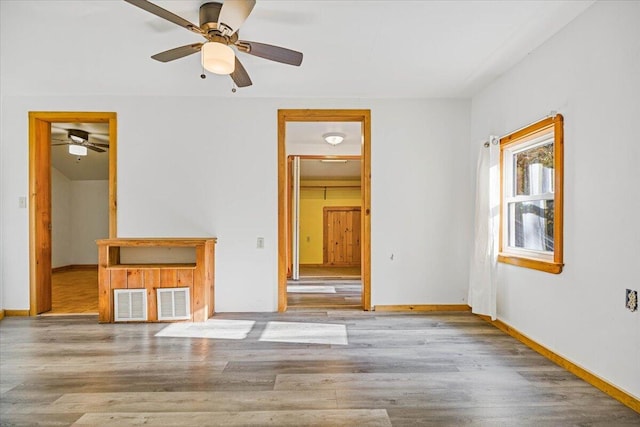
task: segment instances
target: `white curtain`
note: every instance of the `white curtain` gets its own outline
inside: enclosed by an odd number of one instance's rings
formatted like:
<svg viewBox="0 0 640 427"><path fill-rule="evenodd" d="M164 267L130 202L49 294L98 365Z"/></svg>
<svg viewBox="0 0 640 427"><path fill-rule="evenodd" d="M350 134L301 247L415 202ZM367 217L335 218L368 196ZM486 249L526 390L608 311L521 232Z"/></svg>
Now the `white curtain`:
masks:
<svg viewBox="0 0 640 427"><path fill-rule="evenodd" d="M475 210L474 242L471 255L468 301L473 313L490 316L492 320L496 320L497 278L497 259L499 222L499 147L492 142L497 139L492 136L488 147L481 146L478 158L477 171Z"/></svg>

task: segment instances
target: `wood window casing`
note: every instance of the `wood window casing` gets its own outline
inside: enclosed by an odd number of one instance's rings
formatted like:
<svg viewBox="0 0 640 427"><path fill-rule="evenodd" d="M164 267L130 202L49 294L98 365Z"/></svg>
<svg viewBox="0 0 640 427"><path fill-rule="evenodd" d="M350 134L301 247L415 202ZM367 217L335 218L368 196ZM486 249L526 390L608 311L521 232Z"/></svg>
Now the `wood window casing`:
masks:
<svg viewBox="0 0 640 427"><path fill-rule="evenodd" d="M498 262L519 266L556 274L562 273L563 264L563 177L564 173L563 160L564 135L563 130L563 116L559 114L542 120L506 136L500 139L500 221ZM553 137L553 155L554 172L553 183L554 187L553 198L553 253L549 254L533 251L520 251L505 244L509 232L506 228L507 214L507 199L514 196L506 194L505 185L506 179L513 179L513 174L506 175L505 157L513 158L507 152L546 135Z"/></svg>

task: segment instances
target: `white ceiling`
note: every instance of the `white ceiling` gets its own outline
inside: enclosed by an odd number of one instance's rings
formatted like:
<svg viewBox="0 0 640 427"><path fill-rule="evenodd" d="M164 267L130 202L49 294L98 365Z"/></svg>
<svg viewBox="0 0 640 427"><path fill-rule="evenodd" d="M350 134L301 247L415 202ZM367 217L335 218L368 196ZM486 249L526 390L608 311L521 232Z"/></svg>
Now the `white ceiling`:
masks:
<svg viewBox="0 0 640 427"><path fill-rule="evenodd" d="M325 146L327 145L322 136L326 133L337 132L344 134L345 138L340 145L357 147L361 145L362 137L361 122L286 122L286 143L305 144L315 144Z"/></svg>
<svg viewBox="0 0 640 427"><path fill-rule="evenodd" d="M319 159L301 159L301 178L309 180L360 180L361 172L360 168L361 164L360 160L347 160L339 162L324 162Z"/></svg>
<svg viewBox="0 0 640 427"><path fill-rule="evenodd" d="M84 1L1 0L0 5L0 90L5 96L57 94L72 95L175 95L256 97L395 98L470 97L524 57L589 6L592 0L494 1L469 0L459 1L346 1L316 0L294 1L258 0L255 9L240 30L240 38L288 47L304 52L304 62L299 68L272 62L240 53L240 57L255 85L231 94L231 81L228 77L212 75L204 81L200 79L199 56L195 55L165 64L150 59L151 55L168 49L203 40L193 33L120 0ZM199 0L174 1L157 0L157 4L197 24Z"/></svg>

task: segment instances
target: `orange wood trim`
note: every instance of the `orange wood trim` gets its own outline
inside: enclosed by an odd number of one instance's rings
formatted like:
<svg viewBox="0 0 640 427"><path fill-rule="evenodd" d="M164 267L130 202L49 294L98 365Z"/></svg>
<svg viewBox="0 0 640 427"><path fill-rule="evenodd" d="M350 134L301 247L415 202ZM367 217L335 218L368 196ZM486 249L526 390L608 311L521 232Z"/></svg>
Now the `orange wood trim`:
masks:
<svg viewBox="0 0 640 427"><path fill-rule="evenodd" d="M109 238L117 238L117 125L116 114L114 113L108 115L109 119Z"/></svg>
<svg viewBox="0 0 640 427"><path fill-rule="evenodd" d="M361 179L362 191L361 246L362 280L363 281L362 308L366 310L371 310L370 271L371 249L370 242L371 220L370 222L371 172L371 110L311 109L304 110L296 109L279 109L278 114L278 311L282 312L287 310L286 280L287 276L287 252L288 240L287 229L290 203L287 191L287 160L285 143L286 139L286 123L290 121L295 122L317 122L332 121L341 122L348 121L361 122L363 135L360 159L362 163L361 169L362 173Z"/></svg>
<svg viewBox="0 0 640 427"><path fill-rule="evenodd" d="M563 265L552 262L545 261L536 259L527 258L519 256L515 256L503 254L499 254L497 260L499 262L508 264L537 270L555 274L558 274L562 272Z"/></svg>
<svg viewBox="0 0 640 427"><path fill-rule="evenodd" d="M471 307L465 304L432 304L428 305L375 305L375 311L384 312L401 312L412 311L421 312L444 311L471 311Z"/></svg>
<svg viewBox="0 0 640 427"><path fill-rule="evenodd" d="M640 400L605 380L538 343L509 325L499 320L492 321L489 316L477 315L497 328L516 339L548 359L592 385L640 414Z"/></svg>
<svg viewBox="0 0 640 427"><path fill-rule="evenodd" d="M278 311L282 312L286 311L287 307L286 283L287 279L288 255L288 248L290 220L288 210L290 205L289 194L287 187L289 184L287 177L287 165L285 141L286 135L286 115L284 110L279 110L278 113L278 211Z"/></svg>
<svg viewBox="0 0 640 427"><path fill-rule="evenodd" d="M363 111L362 127L363 137L361 153L362 161L362 172L361 181L362 189L361 193L362 201L361 205L363 213L361 217L361 273L363 285L362 301L363 309L367 311L371 310L371 114L370 110Z"/></svg>
<svg viewBox="0 0 640 427"><path fill-rule="evenodd" d="M554 119L554 131L555 135L554 142L554 161L556 169L555 174L555 178L554 217L554 262L561 267L559 273L562 271L563 261L563 234L564 212L564 189L563 185L564 181L564 120L562 114L557 114Z"/></svg>
<svg viewBox="0 0 640 427"><path fill-rule="evenodd" d="M30 316L30 310L17 310L5 309L4 312L4 316L7 317L23 317Z"/></svg>
<svg viewBox="0 0 640 427"><path fill-rule="evenodd" d="M500 198L499 227L499 254L497 260L499 262L546 272L554 274L561 274L563 267L563 224L564 194L563 190L564 174L564 138L563 125L564 119L560 113L555 116L544 119L506 136L500 139ZM554 179L555 192L554 199L554 257L553 262L537 259L533 259L510 253L505 253L503 244L504 230L504 149L512 145L530 140L549 132L552 129L554 136L554 164L555 168Z"/></svg>
<svg viewBox="0 0 640 427"><path fill-rule="evenodd" d="M5 315L5 311L4 309L0 309L0 320L4 319Z"/></svg>
<svg viewBox="0 0 640 427"><path fill-rule="evenodd" d="M207 237L203 238L126 238L104 239L100 239L96 240L97 246L137 247L193 247L202 244L204 244L209 241L216 242L218 238L212 237Z"/></svg>
<svg viewBox="0 0 640 427"><path fill-rule="evenodd" d="M52 123L67 123L71 122L86 123L109 123L109 237L117 237L117 231L117 114L113 112L67 112L33 111L29 113L29 198L30 202L29 211L29 226L30 234L29 238L30 280L30 315L36 315L41 309L40 305L47 300L51 287L50 281L51 269L50 239L49 224L43 229L45 218L50 215L50 196L51 192L50 163L50 132Z"/></svg>

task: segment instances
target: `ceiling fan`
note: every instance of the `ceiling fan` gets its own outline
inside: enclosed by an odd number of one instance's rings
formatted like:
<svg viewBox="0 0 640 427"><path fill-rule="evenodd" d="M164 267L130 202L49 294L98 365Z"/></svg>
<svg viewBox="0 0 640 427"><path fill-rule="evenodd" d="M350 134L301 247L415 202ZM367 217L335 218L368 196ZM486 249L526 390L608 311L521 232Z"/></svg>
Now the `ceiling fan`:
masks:
<svg viewBox="0 0 640 427"><path fill-rule="evenodd" d="M89 141L89 132L83 130L75 129L67 129L67 139L62 139L54 137L52 139L52 146L68 145L81 146L96 152L106 152L105 148L109 148L109 144L92 141Z"/></svg>
<svg viewBox="0 0 640 427"><path fill-rule="evenodd" d="M208 2L201 5L199 11L199 17L200 25L198 26L181 17L146 0L124 0L127 2L204 37L207 41L187 45L168 50L154 55L151 58L161 62L169 62L201 51L201 61L204 69L217 74L229 74L237 87L246 87L252 85L250 77L230 46L235 46L238 51L281 63L298 66L302 63L303 53L285 48L262 43L240 40L238 30L250 14L255 4L255 0L225 0L224 3ZM202 73L201 78L207 77Z"/></svg>

